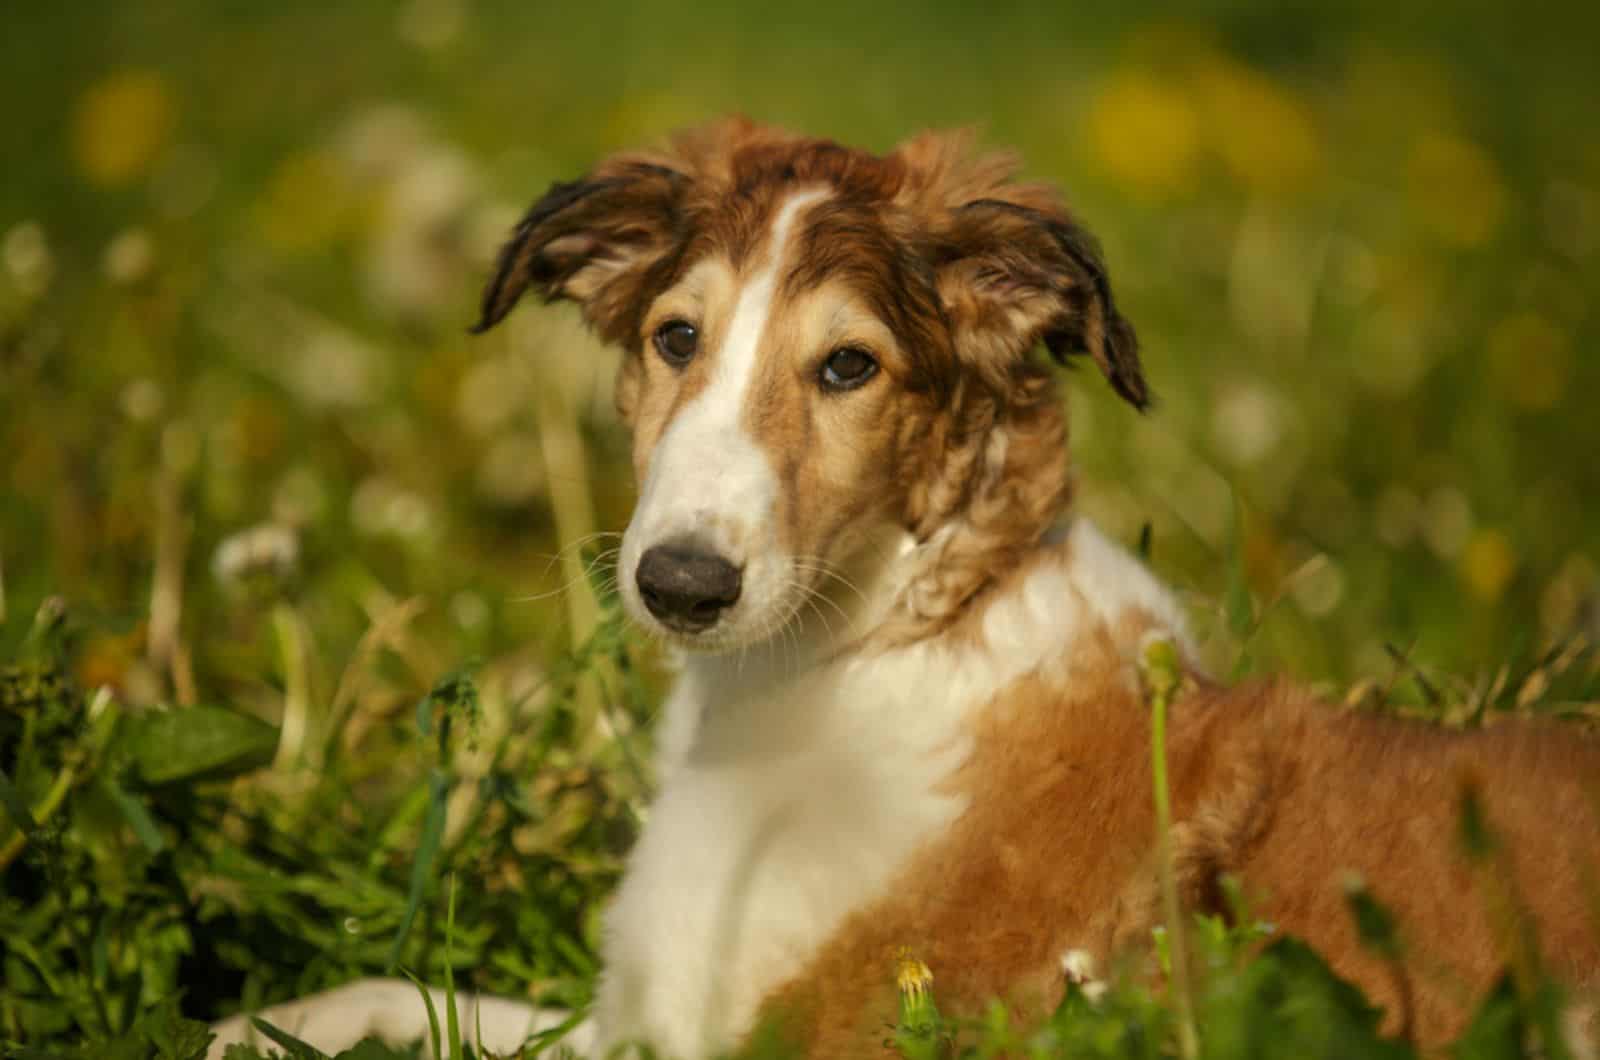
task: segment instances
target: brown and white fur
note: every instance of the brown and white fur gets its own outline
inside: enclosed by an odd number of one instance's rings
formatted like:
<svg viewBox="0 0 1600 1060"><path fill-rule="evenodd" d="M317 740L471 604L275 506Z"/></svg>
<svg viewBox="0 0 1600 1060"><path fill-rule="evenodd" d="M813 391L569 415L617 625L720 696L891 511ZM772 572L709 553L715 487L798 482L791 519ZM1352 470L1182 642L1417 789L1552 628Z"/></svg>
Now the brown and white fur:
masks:
<svg viewBox="0 0 1600 1060"><path fill-rule="evenodd" d="M1081 950L1101 966L1157 924L1147 712L1134 659L1152 635L1189 647L1179 605L1143 565L1072 511L1064 413L1038 345L1060 358L1085 353L1133 406L1147 402L1133 331L1118 312L1096 246L1046 186L1013 182L1010 158L970 155L963 137L924 135L881 157L735 120L687 133L662 152L619 156L541 198L512 236L485 299L483 328L499 321L525 291L577 302L598 334L625 349L615 400L631 430L640 498L622 543L619 584L630 616L682 652L682 669L661 720L662 786L609 913L593 1044L645 1040L667 1055L699 1056L736 1047L769 1017L811 1057L878 1056L895 1008L893 953L906 946L931 967L940 1008L961 1013L996 995L1037 1013L1059 993L1063 955ZM1474 785L1508 844L1517 891L1553 970L1583 984L1600 976L1600 916L1588 899L1600 878L1600 814L1586 785L1600 777L1600 743L1577 728L1518 723L1465 733L1330 709L1285 682L1223 689L1196 672L1193 660L1169 737L1179 884L1191 907L1217 908L1221 876L1236 875L1264 918L1307 940L1428 1044L1452 1036L1509 953L1484 882L1458 854L1456 814L1463 785ZM1399 917L1416 1001L1402 1016L1392 969L1362 952L1345 909L1340 880L1356 872Z"/></svg>

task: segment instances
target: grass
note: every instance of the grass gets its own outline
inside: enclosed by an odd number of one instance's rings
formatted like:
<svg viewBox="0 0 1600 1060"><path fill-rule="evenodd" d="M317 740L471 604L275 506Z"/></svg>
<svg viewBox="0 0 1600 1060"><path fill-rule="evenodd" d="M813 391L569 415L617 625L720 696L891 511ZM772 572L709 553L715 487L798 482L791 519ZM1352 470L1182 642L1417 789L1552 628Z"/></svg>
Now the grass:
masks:
<svg viewBox="0 0 1600 1060"><path fill-rule="evenodd" d="M464 784L467 757L485 752L481 696L469 673L449 674L415 705L413 754L434 764L382 798L363 786L343 753L289 786L268 765L279 733L235 711L202 707L133 714L102 693L89 701L69 675L70 631L55 608L44 609L24 652L0 671L6 758L0 793L18 830L0 920L7 946L3 1014L11 1055L198 1059L208 1036L192 1016L271 1000L393 967L454 989L458 981L581 1011L594 977L592 911L614 879L616 859L598 852L625 847L640 792L591 773L576 804L558 765L575 709L574 685L593 676L597 659L626 674L634 664L613 598L601 597L601 625L554 673L529 731L502 735L489 760L504 764L516 745L543 756L524 785L497 767ZM1135 968L1112 969L1097 988L1064 978L1062 1003L1042 1025L1020 1024L999 1004L980 1020L945 1018L931 999L936 974L907 953L901 964L902 1020L885 1032L907 1060L990 1057L1418 1056L1405 1039L1380 1035L1377 1010L1303 946L1258 922L1236 898L1230 926L1217 917L1184 922L1171 900L1157 941L1163 974L1155 984ZM1514 934L1507 975L1457 1045L1457 1056L1491 1058L1564 1054L1556 1035L1565 996L1541 975L1531 942ZM1399 966L1399 939L1387 914L1356 882L1350 889L1351 913L1368 948ZM1148 655L1157 805L1167 802L1160 734L1173 676L1158 644ZM1463 805L1463 849L1491 880L1498 879L1499 844L1470 800ZM433 1057L467 1056L471 1037L447 1007L443 1034L429 1002ZM261 1024L264 1040L296 1060L323 1056L279 1029ZM789 1055L778 1035L756 1037L746 1056L771 1060ZM351 1060L413 1056L368 1042L340 1056ZM388 813L351 816L342 806L386 804ZM1515 916L1515 893L1490 887L1505 897L1496 914ZM521 1055L535 1057L560 1043L546 1037ZM270 1054L240 1047L229 1060L255 1060ZM41 787L49 793L29 807L21 792Z"/></svg>
<svg viewBox="0 0 1600 1060"><path fill-rule="evenodd" d="M595 976L596 909L614 882L649 789L650 719L663 681L648 647L630 640L605 592L605 553L632 500L626 450L606 396L611 361L560 311L526 309L501 336L464 337L490 253L517 211L547 184L677 124L735 109L880 147L921 126L981 123L987 141L1021 148L1031 174L1060 182L1106 245L1120 304L1139 327L1160 405L1148 418L1125 413L1085 375L1067 380L1085 509L1185 590L1216 673L1290 670L1339 698L1473 724L1500 710L1594 715L1600 695L1600 422L1587 408L1600 381L1599 322L1585 293L1600 288L1600 149L1592 139L1592 4L1526 17L1482 5L1425 5L1400 16L1375 1L1303 10L1217 0L1175 15L934 3L906 16L827 0L804 15L715 2L691 20L665 0L554 13L527 6L357 2L246 11L195 4L32 6L0 38L0 501L1 1037L51 1056L116 1040L133 1056L182 1055L188 1024L401 966L425 980L582 1006ZM1302 953L1193 926L1193 1011L1201 1055L1240 1055L1294 1029L1296 998L1376 1051L1360 1008ZM1161 993L1118 981L1097 1007L1074 995L1042 1031L919 1016L904 1038L976 1056L1008 1040L1024 1055L1175 1055L1175 1014ZM1550 1010L1527 976L1491 1000L1464 1055L1491 1055Z"/></svg>

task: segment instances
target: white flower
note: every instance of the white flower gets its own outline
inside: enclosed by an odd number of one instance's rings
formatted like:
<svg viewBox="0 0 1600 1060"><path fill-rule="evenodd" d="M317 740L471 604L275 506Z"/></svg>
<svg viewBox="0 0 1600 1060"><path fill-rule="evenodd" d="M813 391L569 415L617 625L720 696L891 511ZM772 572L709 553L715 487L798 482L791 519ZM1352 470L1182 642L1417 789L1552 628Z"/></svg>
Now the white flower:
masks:
<svg viewBox="0 0 1600 1060"><path fill-rule="evenodd" d="M339 153L359 180L389 179L402 166L409 163L423 148L430 136L426 123L411 107L398 103L384 103L363 111L349 122L338 137Z"/></svg>
<svg viewBox="0 0 1600 1060"><path fill-rule="evenodd" d="M530 374L515 356L484 357L472 365L462 377L457 394L457 416L467 429L480 436L487 436L508 423L524 408L531 408L533 397L529 384Z"/></svg>
<svg viewBox="0 0 1600 1060"><path fill-rule="evenodd" d="M1095 961L1088 951L1076 948L1066 952L1061 959L1062 974L1067 981L1078 986L1085 997L1092 1002L1098 1001L1107 992L1108 984L1095 976Z"/></svg>
<svg viewBox="0 0 1600 1060"><path fill-rule="evenodd" d="M315 330L285 362L282 372L285 381L306 403L325 408L349 408L370 404L381 384L384 359L378 351L349 331L328 327Z"/></svg>
<svg viewBox="0 0 1600 1060"><path fill-rule="evenodd" d="M471 631L481 628L490 618L490 610L488 604L480 594L468 591L462 591L455 594L450 601L449 609L451 616L460 628Z"/></svg>
<svg viewBox="0 0 1600 1060"><path fill-rule="evenodd" d="M124 388L121 395L121 403L124 414L131 420L142 423L154 420L160 413L164 404L164 396L158 383L146 376L130 381Z"/></svg>
<svg viewBox="0 0 1600 1060"><path fill-rule="evenodd" d="M1344 573L1338 564L1325 553L1319 553L1295 572L1291 587L1293 598L1300 609L1308 615L1319 618L1330 614L1343 598L1346 584Z"/></svg>
<svg viewBox="0 0 1600 1060"><path fill-rule="evenodd" d="M537 437L513 432L496 439L484 455L476 477L479 492L491 502L510 507L527 503L543 493L545 485L543 453Z"/></svg>
<svg viewBox="0 0 1600 1060"><path fill-rule="evenodd" d="M10 228L0 246L0 257L19 291L26 296L35 297L43 293L50 281L53 271L53 258L42 226L33 221L25 221Z"/></svg>
<svg viewBox="0 0 1600 1060"><path fill-rule="evenodd" d="M357 488L351 500L351 519L358 531L371 535L390 534L405 538L416 538L426 535L432 528L432 515L425 500L417 494L380 477L365 479Z"/></svg>
<svg viewBox="0 0 1600 1060"><path fill-rule="evenodd" d="M1224 390L1214 406L1212 430L1219 448L1235 463L1241 465L1253 464L1272 454L1282 437L1284 420L1283 403L1271 388L1256 380L1232 385Z"/></svg>
<svg viewBox="0 0 1600 1060"><path fill-rule="evenodd" d="M285 579L293 573L299 558L299 542L296 532L288 527L267 523L240 531L224 539L213 554L212 567L214 576L224 584L237 583L254 574L265 573L279 579Z"/></svg>
<svg viewBox="0 0 1600 1060"><path fill-rule="evenodd" d="M397 172L384 198L380 223L368 255L368 286L374 300L383 307L403 313L433 312L456 307L459 283L466 267L469 212L477 194L477 177L465 156L452 148L434 148Z"/></svg>
<svg viewBox="0 0 1600 1060"><path fill-rule="evenodd" d="M103 260L103 269L108 279L119 285L131 285L143 279L150 273L155 261L155 251L153 242L148 232L141 228L136 227L125 230L113 239L106 249Z"/></svg>

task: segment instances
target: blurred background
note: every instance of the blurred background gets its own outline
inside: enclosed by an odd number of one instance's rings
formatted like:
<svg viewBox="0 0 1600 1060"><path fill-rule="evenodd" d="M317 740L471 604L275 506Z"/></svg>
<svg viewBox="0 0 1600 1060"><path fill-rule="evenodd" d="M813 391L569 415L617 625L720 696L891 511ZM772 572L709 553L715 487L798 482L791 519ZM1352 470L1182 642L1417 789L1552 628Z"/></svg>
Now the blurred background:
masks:
<svg viewBox="0 0 1600 1060"><path fill-rule="evenodd" d="M1600 579L1600 428L1594 294L1600 287L1600 133L1592 46L1600 15L1584 3L1532 18L1516 5L1200 3L1182 17L1050 3L874 5L536 3L357 3L28 5L9 14L0 50L0 146L0 554L8 611L26 614L48 592L116 620L82 665L144 697L171 694L147 661L182 640L203 689L259 684L261 635L231 583L251 564L279 563L324 665L347 658L380 596L423 599L417 634L440 661L565 644L562 565L548 558L582 532L623 525L631 490L608 394L610 360L560 312L526 308L505 336L465 335L490 257L522 206L611 150L650 143L675 127L733 111L879 149L926 126L977 125L987 144L1020 148L1030 175L1059 182L1106 247L1121 303L1140 331L1160 405L1142 420L1119 409L1087 374L1070 382L1085 506L1126 541L1150 522L1155 564L1201 604L1224 593L1238 497L1247 577L1265 613L1259 651L1304 675L1344 682L1388 668L1387 641L1452 670L1489 669L1582 621Z"/></svg>
<svg viewBox="0 0 1600 1060"><path fill-rule="evenodd" d="M1139 330L1159 404L1143 418L1120 406L1093 372L1067 373L1083 506L1184 591L1219 672L1288 669L1340 696L1405 684L1421 706L1539 700L1542 663L1600 638L1600 317L1599 5L1201 0L1180 16L1136 5L974 4L492 3L463 0L249 4L82 2L10 6L0 50L0 648L20 653L36 608L54 595L67 601L75 687L111 690L86 716L170 704L228 704L281 727L266 745L276 767L215 795L174 796L159 768L128 774L149 811L74 809L82 845L7 878L6 935L38 937L30 965L7 958L7 1028L69 1028L54 975L81 977L83 1026L119 974L144 1006L181 987L202 1016L382 969L398 924L443 915L428 864L469 871L454 959L496 990L592 976L592 909L611 882L648 782L639 756L615 738L647 723L654 669L592 634L606 627L584 571L625 521L633 490L608 392L614 355L593 345L568 311L527 306L489 337L466 335L495 248L529 201L606 154L731 111L881 150L928 126L976 125L987 145L1020 148L1030 176L1058 182L1105 246L1120 304ZM438 686L483 716L461 758L407 712L462 664L478 684ZM85 756L71 734L22 787L43 793ZM447 799L440 827L412 870L419 820ZM618 669L618 682L582 693L570 675L591 666ZM127 945L85 957L77 941L91 929ZM62 875L96 885L52 913ZM413 965L436 974L441 957L423 942ZM605 710L607 687L630 687L621 714Z"/></svg>

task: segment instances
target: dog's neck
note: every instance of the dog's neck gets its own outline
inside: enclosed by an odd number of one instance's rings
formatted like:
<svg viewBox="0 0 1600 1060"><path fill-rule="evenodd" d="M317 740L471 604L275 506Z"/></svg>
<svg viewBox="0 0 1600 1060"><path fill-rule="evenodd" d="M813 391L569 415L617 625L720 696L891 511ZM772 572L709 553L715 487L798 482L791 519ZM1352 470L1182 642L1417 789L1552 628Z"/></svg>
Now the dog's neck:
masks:
<svg viewBox="0 0 1600 1060"><path fill-rule="evenodd" d="M926 443L944 454L926 488L913 492L909 515L912 531L919 542L895 605L868 638L879 647L902 646L943 632L962 620L987 591L1017 570L1050 532L1065 525L1072 492L1065 414L1058 395L1046 377L1035 375L1018 385L1004 406L992 393L971 394L957 401L955 411L939 420Z"/></svg>

